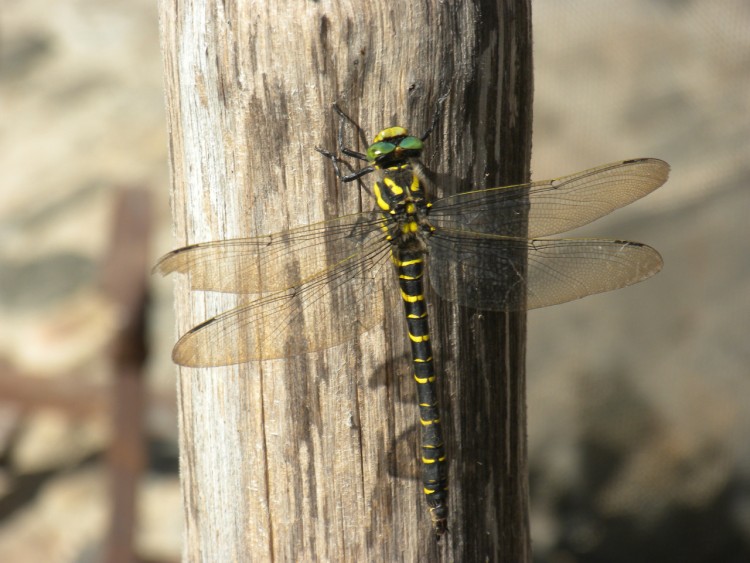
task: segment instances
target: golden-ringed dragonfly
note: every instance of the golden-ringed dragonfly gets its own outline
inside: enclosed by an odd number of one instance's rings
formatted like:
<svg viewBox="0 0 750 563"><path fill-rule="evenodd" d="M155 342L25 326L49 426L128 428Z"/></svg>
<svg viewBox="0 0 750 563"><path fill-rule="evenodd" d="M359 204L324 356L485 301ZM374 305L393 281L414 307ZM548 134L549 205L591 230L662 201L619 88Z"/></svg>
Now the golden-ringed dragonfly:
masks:
<svg viewBox="0 0 750 563"><path fill-rule="evenodd" d="M400 287L412 355L419 407L423 490L437 537L447 531L448 505L447 465L439 414L424 281L429 260L429 285L438 296L463 306L490 311L514 311L548 306L627 286L652 276L662 268L659 252L644 244L619 240L542 238L582 226L652 192L668 179L669 164L654 158L624 160L551 180L466 192L430 201L420 157L431 128L419 138L399 126L380 130L364 154L339 146L340 153L366 163L365 167L344 176L339 166L345 160L325 150L316 149L332 161L337 176L346 183L371 174L376 209L265 236L202 243L180 248L162 257L154 269L162 274L177 272L188 274L191 289L253 294L259 298L200 323L180 338L173 350L173 361L187 367L221 366L294 356L339 345L384 322L386 297L380 292L394 290L393 269ZM528 226L527 236L517 236Z"/></svg>

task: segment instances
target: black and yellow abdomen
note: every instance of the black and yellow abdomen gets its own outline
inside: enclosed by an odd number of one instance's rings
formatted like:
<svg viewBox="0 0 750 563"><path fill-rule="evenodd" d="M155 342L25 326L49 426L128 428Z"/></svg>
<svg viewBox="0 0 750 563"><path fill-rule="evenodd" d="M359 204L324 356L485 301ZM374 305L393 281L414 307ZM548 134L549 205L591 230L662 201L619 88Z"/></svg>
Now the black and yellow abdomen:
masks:
<svg viewBox="0 0 750 563"><path fill-rule="evenodd" d="M421 455L423 488L429 508L435 531L439 535L445 532L448 513L447 496L447 466L438 406L436 382L429 328L427 306L424 291L424 254L417 252L402 251L395 246L392 251L392 259L396 267L406 318L408 334L410 340L415 379L417 387L421 433Z"/></svg>

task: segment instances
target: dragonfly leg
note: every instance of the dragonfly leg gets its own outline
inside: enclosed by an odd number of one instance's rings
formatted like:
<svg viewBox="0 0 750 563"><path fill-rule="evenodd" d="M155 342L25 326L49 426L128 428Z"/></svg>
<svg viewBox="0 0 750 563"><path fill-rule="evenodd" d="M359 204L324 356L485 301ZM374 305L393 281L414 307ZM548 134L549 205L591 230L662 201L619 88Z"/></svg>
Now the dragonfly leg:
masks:
<svg viewBox="0 0 750 563"><path fill-rule="evenodd" d="M347 162L341 159L332 153L320 147L315 147L316 150L324 156L331 160L337 177L343 182L351 182L360 178L374 171L373 167L369 166L355 171L352 166ZM344 174L340 168L340 164L346 165L353 172L349 174Z"/></svg>
<svg viewBox="0 0 750 563"><path fill-rule="evenodd" d="M351 182L359 179L374 171L375 167L369 166L355 170L351 164L329 151L316 146L316 150L331 160L333 164L337 177L343 182ZM354 126L362 139L364 139L364 134L360 127L348 116L341 109L335 102L332 107L340 118L340 123L338 133L338 149L339 153L365 162L369 161L366 155L344 146L344 141L343 137L344 125L347 121ZM351 173L346 174L340 169L342 164L346 165Z"/></svg>
<svg viewBox="0 0 750 563"><path fill-rule="evenodd" d="M360 153L351 149L345 148L340 148L341 152L346 155L364 161L368 161L368 158L362 153Z"/></svg>
<svg viewBox="0 0 750 563"><path fill-rule="evenodd" d="M368 160L362 154L345 148L344 145L343 135L345 122L349 122L355 129L359 138L359 142L364 146L368 145L367 137L361 127L338 106L335 102L332 107L339 116L340 117L338 135L338 150L344 154L348 154L347 151L351 151L354 154L349 154L349 156L354 156L363 160Z"/></svg>

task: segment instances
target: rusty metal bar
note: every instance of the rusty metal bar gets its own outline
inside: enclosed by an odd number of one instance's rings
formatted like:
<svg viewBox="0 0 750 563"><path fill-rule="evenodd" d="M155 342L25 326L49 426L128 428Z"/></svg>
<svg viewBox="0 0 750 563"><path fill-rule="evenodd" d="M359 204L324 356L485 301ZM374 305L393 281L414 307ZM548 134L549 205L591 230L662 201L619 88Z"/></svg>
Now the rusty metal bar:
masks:
<svg viewBox="0 0 750 563"><path fill-rule="evenodd" d="M151 223L151 206L148 191L137 189L123 189L118 193L111 246L102 270L101 285L104 292L117 304L120 324L118 332L111 344L109 352L112 362L114 377L112 388L112 417L114 428L108 459L110 469L112 510L109 534L106 540L104 551L105 561L112 563L131 563L138 560L134 548L134 528L136 516L137 485L146 461L144 426L145 389L142 370L147 354L145 330L145 312L148 299L148 245Z"/></svg>

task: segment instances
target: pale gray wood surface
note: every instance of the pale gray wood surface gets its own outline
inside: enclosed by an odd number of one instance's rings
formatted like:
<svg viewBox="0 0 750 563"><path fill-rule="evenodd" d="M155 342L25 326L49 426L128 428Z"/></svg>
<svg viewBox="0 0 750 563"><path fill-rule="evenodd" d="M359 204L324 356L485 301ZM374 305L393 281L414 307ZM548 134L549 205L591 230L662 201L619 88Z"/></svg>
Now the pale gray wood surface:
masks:
<svg viewBox="0 0 750 563"><path fill-rule="evenodd" d="M227 368L181 369L178 378L181 434L181 467L187 529L184 559L192 561L328 561L529 560L523 357L526 315L479 315L439 303L433 310L450 466L451 490L450 534L438 544L434 539L418 478L417 411L400 306L395 307L384 329L375 329L344 345L317 354ZM526 181L530 151L531 91L530 18L528 2L500 0L494 3L390 2L161 2L161 19L172 164L175 231L178 245L274 232L371 207L355 185L341 185L314 146L335 149L338 120L329 108L335 100L365 131L369 139L383 127L399 124L419 133L429 125L439 95L451 90L439 126L428 141L424 160L438 174L440 195L462 188ZM234 297L187 291L182 279L176 284L179 333L236 303Z"/></svg>

